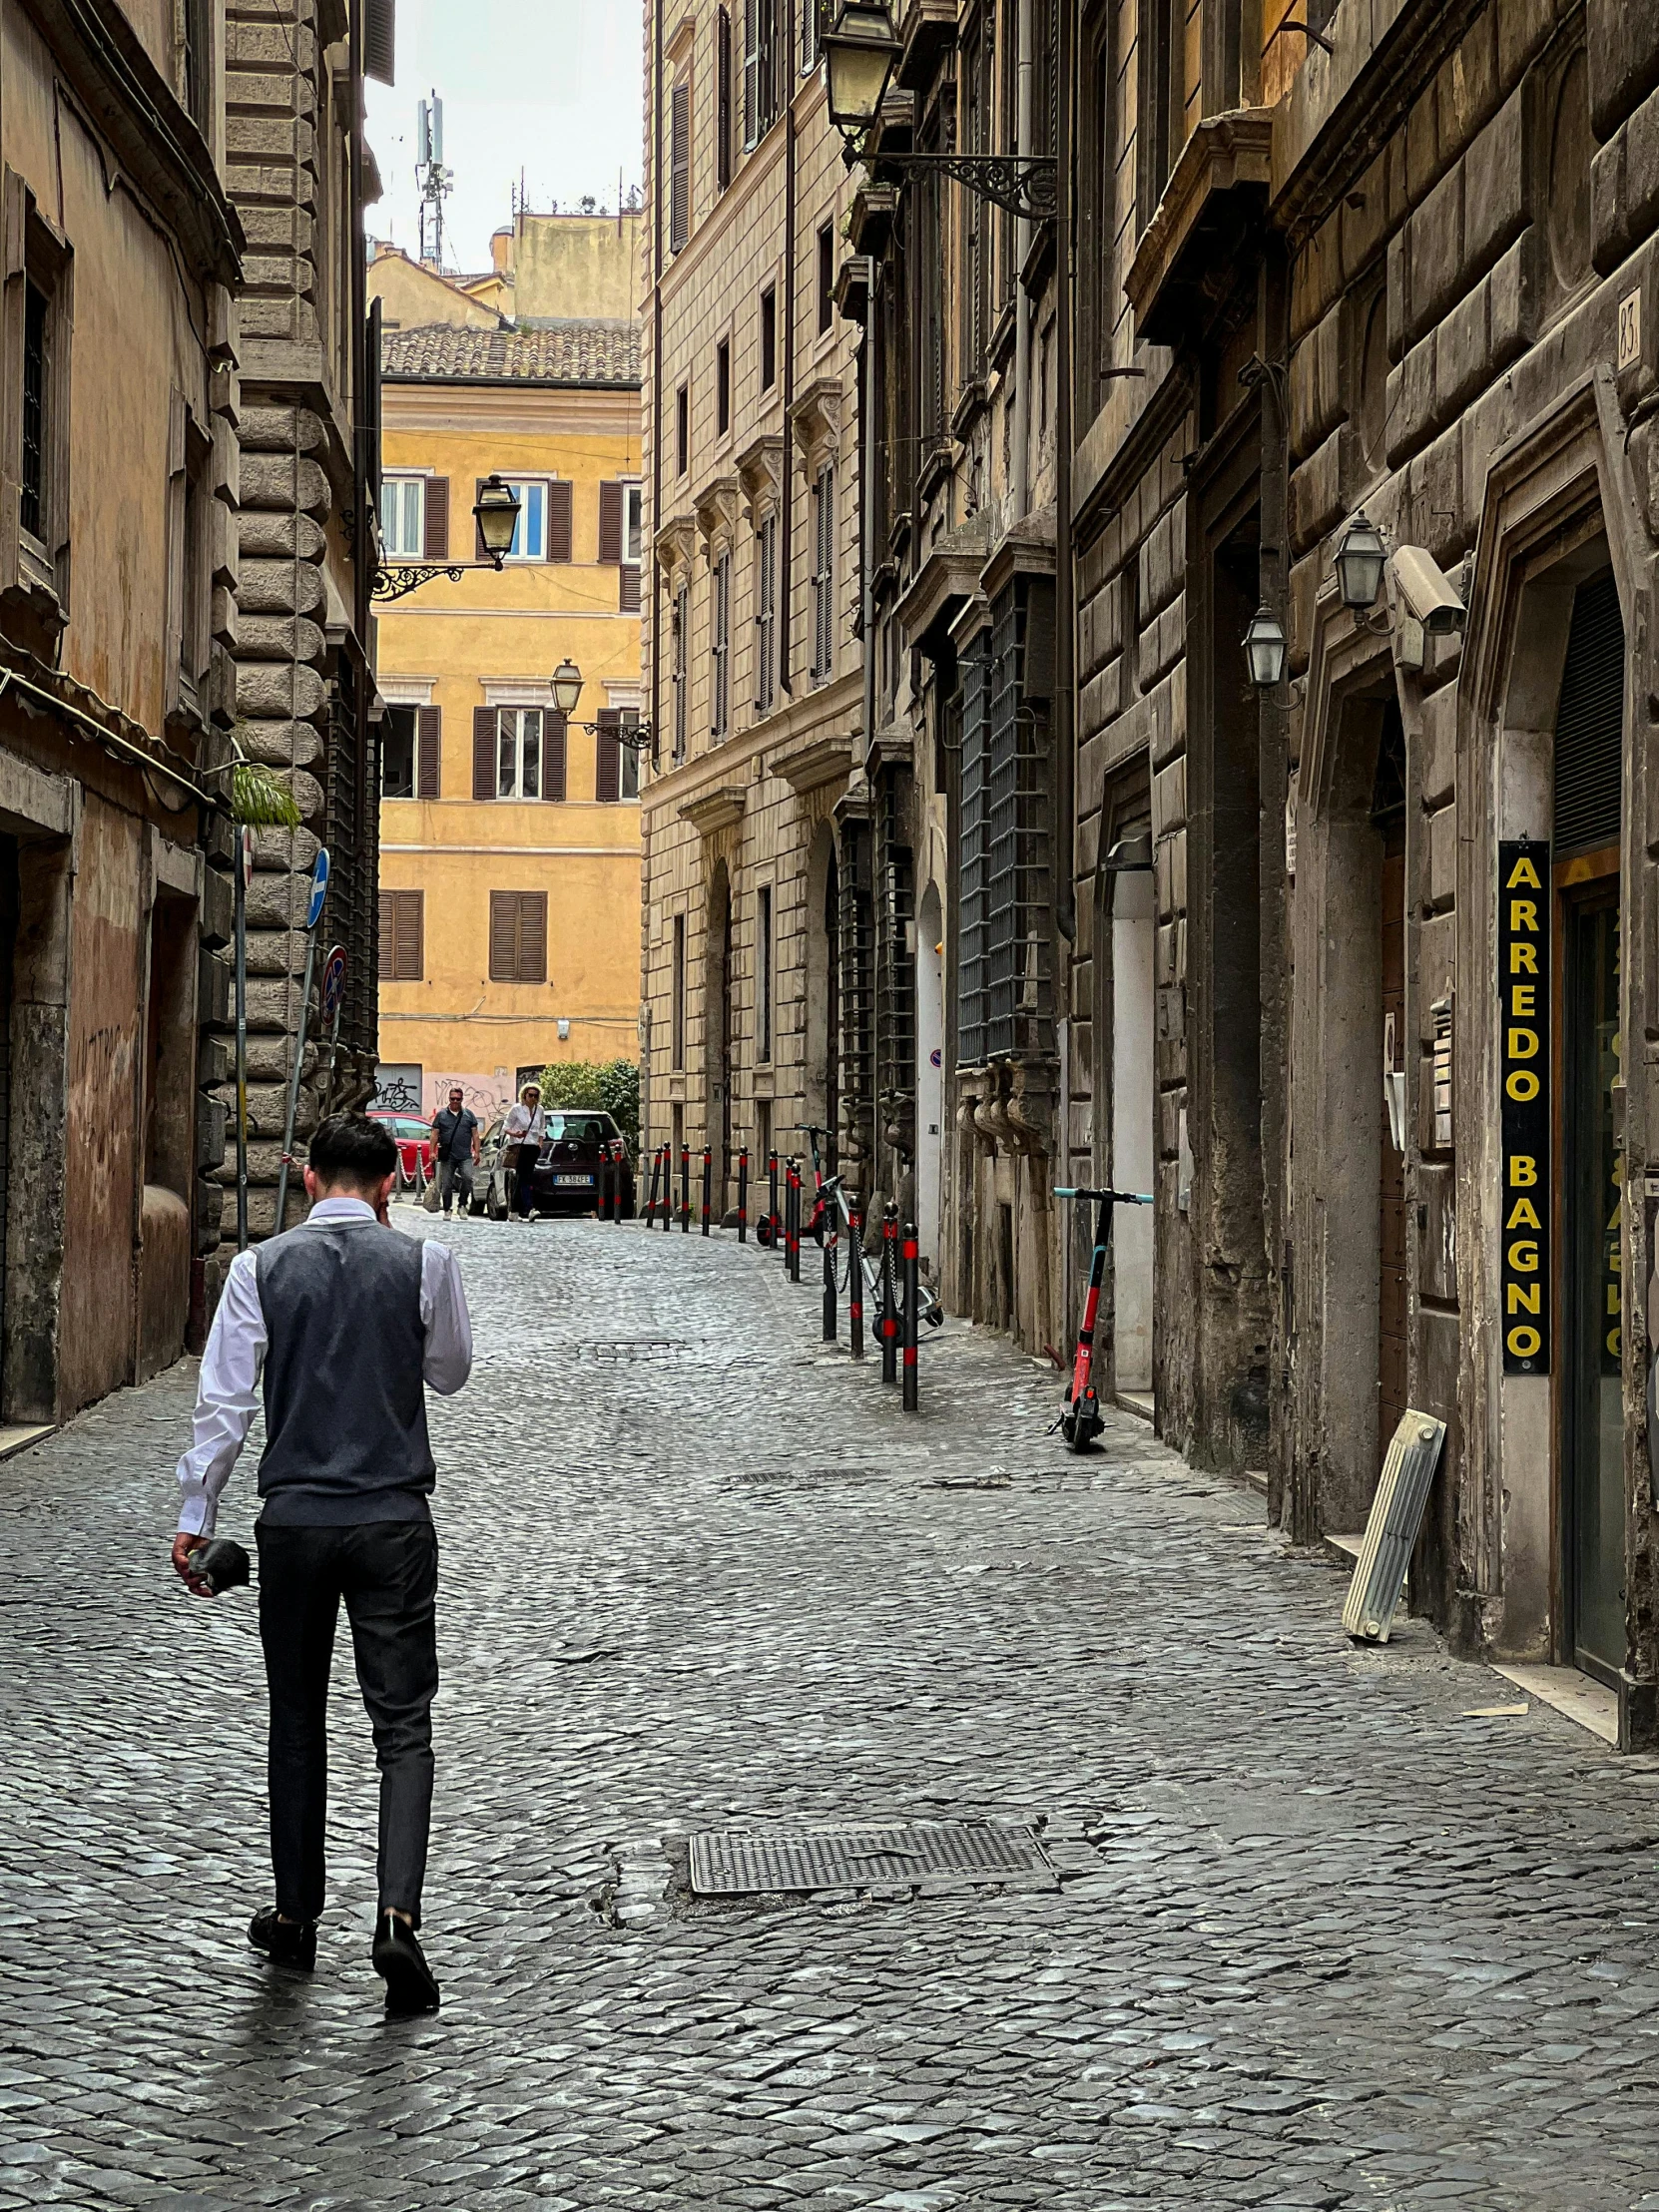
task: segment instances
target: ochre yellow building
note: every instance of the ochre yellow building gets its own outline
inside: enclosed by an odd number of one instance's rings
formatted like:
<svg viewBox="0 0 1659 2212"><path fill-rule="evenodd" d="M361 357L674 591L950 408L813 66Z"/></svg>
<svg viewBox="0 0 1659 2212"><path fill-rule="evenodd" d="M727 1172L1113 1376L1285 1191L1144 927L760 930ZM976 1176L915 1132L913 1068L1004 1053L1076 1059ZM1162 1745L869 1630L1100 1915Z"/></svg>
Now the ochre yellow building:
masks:
<svg viewBox="0 0 1659 2212"><path fill-rule="evenodd" d="M542 319L534 327L388 326L383 337L382 523L387 564L457 564L463 569L382 607L377 678L382 699L380 1101L428 1113L457 1080L479 1113L512 1096L524 1072L557 1059L599 1061L638 1056L640 847L637 755L611 733L640 712L640 374L638 325L619 319ZM514 550L499 573L481 553L472 512L480 483L493 472L512 482L522 507ZM579 711L568 726L554 711L549 678L569 658L586 677Z"/></svg>

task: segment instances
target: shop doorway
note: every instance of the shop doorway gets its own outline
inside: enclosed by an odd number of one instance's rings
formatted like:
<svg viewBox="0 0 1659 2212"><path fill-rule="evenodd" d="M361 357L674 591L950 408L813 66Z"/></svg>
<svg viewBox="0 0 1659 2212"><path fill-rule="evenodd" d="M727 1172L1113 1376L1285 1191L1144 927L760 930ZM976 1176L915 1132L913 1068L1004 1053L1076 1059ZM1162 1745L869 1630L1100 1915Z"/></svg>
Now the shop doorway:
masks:
<svg viewBox="0 0 1659 2212"><path fill-rule="evenodd" d="M1378 1225L1379 1272L1377 1464L1379 1470L1407 1404L1407 1314L1404 1170L1404 1077L1406 1042L1404 969L1405 859L1405 770L1403 732L1397 706L1389 700L1382 714L1372 816L1381 846L1381 891L1378 923L1383 1081L1377 1109L1380 1115Z"/></svg>

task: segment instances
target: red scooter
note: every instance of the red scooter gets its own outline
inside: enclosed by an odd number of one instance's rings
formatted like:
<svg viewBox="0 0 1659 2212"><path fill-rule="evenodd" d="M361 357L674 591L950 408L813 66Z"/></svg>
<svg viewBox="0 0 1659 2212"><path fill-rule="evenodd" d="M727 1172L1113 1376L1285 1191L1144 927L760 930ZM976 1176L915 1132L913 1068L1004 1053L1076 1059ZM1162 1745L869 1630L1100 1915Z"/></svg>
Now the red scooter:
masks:
<svg viewBox="0 0 1659 2212"><path fill-rule="evenodd" d="M1076 1351L1070 1390L1057 1425L1069 1449L1077 1453L1087 1452L1104 1425L1094 1374L1095 1333L1108 1252L1111 1242L1114 1208L1118 1205L1151 1205L1150 1195L1124 1193L1109 1189L1054 1187L1054 1197L1098 1202L1100 1208L1084 1310Z"/></svg>

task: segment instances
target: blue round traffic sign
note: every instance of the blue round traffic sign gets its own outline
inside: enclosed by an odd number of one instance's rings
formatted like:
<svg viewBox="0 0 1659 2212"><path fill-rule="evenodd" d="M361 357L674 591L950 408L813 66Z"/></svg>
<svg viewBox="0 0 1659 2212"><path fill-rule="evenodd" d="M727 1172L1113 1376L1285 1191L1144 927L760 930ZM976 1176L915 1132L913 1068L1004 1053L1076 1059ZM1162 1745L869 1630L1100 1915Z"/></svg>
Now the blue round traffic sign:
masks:
<svg viewBox="0 0 1659 2212"><path fill-rule="evenodd" d="M307 929L314 928L320 918L325 901L330 869L329 856L326 848L319 848L313 870L311 891L306 923Z"/></svg>
<svg viewBox="0 0 1659 2212"><path fill-rule="evenodd" d="M323 968L321 991L321 1005L322 1023L325 1028L331 1026L341 1002L347 970L347 960L344 948L337 945L330 950Z"/></svg>

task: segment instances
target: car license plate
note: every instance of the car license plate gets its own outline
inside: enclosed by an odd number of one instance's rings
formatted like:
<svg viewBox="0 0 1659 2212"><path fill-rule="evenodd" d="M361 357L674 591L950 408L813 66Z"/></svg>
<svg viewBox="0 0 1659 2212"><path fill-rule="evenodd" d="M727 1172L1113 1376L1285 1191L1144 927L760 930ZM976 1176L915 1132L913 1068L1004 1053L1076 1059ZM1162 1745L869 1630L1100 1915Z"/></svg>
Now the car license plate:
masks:
<svg viewBox="0 0 1659 2212"><path fill-rule="evenodd" d="M591 1174L559 1174L554 1177L555 1187L592 1187L595 1179Z"/></svg>

